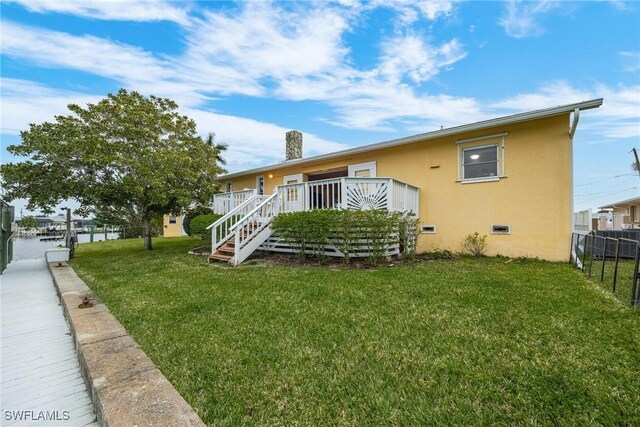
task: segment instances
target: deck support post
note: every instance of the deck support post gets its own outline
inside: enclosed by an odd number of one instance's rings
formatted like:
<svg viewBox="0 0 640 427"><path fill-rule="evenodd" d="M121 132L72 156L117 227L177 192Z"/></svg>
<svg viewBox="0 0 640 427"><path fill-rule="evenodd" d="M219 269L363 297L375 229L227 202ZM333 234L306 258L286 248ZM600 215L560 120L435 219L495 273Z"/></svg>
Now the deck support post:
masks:
<svg viewBox="0 0 640 427"><path fill-rule="evenodd" d="M348 209L347 198L347 183L345 178L341 178L341 187L340 185L341 193L341 198L340 203L341 209Z"/></svg>

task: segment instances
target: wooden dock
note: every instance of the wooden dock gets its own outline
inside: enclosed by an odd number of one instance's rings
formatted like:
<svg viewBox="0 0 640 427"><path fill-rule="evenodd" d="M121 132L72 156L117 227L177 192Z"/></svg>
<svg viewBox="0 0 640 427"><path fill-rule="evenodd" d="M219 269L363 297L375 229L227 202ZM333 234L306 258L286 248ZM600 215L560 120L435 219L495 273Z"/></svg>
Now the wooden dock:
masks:
<svg viewBox="0 0 640 427"><path fill-rule="evenodd" d="M65 236L48 236L50 237L46 237L40 238L40 241L61 241L65 239Z"/></svg>
<svg viewBox="0 0 640 427"><path fill-rule="evenodd" d="M2 370L0 392L2 426L97 426L94 410L81 375L73 341L49 272L44 259L13 261L1 277L0 293L1 299L1 362Z"/></svg>

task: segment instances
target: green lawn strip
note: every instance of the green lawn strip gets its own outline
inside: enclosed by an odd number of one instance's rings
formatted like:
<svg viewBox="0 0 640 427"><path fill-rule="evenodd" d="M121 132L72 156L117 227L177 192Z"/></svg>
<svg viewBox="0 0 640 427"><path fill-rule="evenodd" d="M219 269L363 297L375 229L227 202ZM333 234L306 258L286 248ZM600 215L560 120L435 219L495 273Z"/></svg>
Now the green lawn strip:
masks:
<svg viewBox="0 0 640 427"><path fill-rule="evenodd" d="M291 267L255 265L227 268L207 265L205 258L186 255L187 250L200 244L196 239L157 239L154 252L144 252L140 241L119 241L80 245L72 266L106 304L208 425L337 425L514 424L631 424L640 418L640 313L620 304L568 264L498 258L421 261L411 265L364 270L308 266Z"/></svg>

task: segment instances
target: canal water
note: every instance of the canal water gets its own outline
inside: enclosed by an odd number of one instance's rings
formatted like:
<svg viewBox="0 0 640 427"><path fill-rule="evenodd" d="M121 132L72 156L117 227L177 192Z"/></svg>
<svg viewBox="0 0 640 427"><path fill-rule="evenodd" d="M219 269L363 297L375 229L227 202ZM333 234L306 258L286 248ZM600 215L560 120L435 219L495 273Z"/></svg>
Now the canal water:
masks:
<svg viewBox="0 0 640 427"><path fill-rule="evenodd" d="M60 246L64 246L64 240L56 241L40 241L40 236L36 237L13 237L13 260L44 258L44 254L46 250ZM86 243L90 241L90 234L78 234L78 244ZM104 233L100 234L96 233L94 236L94 242L104 241L105 237ZM118 238L118 233L107 233L107 240L113 240Z"/></svg>

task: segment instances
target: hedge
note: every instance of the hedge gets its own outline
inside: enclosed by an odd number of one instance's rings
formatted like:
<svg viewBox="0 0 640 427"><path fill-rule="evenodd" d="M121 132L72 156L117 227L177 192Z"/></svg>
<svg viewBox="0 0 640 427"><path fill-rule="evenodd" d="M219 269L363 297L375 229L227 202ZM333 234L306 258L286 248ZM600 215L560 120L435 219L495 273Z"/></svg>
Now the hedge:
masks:
<svg viewBox="0 0 640 427"><path fill-rule="evenodd" d="M273 221L272 228L274 235L286 241L303 260L307 254L312 254L318 257L321 263L326 260L325 247L330 244L344 254L344 261L348 263L350 255L354 249L362 246L362 242L366 240L369 251L369 259L375 266L386 256L386 252L389 245L399 240L401 248L408 254L412 253L415 249L417 218L396 212L391 213L381 210L347 210L323 209L279 214Z"/></svg>

